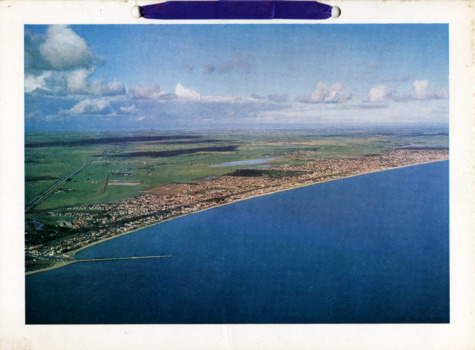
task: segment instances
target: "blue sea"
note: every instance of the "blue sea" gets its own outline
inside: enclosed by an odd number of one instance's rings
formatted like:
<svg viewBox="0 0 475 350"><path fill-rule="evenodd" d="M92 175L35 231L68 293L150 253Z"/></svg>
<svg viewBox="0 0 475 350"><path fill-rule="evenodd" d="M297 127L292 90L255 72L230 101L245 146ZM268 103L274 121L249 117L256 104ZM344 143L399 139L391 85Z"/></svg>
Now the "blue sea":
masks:
<svg viewBox="0 0 475 350"><path fill-rule="evenodd" d="M448 160L359 176L300 188L251 199L193 214L138 231L86 249L77 254L77 258L144 256L172 254L172 258L77 263L26 277L26 324L152 324L281 323L449 323L449 221Z"/></svg>

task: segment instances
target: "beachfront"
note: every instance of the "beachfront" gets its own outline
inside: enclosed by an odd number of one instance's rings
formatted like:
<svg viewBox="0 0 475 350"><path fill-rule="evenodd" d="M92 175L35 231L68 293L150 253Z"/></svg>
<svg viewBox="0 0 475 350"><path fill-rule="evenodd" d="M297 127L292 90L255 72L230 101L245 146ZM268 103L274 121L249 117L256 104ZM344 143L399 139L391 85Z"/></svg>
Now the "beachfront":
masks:
<svg viewBox="0 0 475 350"><path fill-rule="evenodd" d="M291 174L295 175L279 177L243 176L230 174L212 179L206 179L194 184L173 184L157 187L138 197L110 203L77 206L63 210L50 211L49 215L65 217L64 224L77 230L78 234L47 243L25 246L26 254L32 262L43 261L60 264L70 261L75 252L108 239L187 214L266 194L372 172L448 159L448 149L401 149L381 154L370 154L359 158L337 159L319 159L300 165L288 165L266 168L267 173ZM34 263L29 267L30 271L37 270ZM291 155L298 158L300 153L295 152Z"/></svg>

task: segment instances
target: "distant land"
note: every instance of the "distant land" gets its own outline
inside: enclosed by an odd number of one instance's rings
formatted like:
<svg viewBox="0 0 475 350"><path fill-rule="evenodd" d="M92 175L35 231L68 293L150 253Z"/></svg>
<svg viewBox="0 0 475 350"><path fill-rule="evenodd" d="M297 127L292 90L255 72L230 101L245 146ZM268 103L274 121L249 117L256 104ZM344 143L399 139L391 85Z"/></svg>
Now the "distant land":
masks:
<svg viewBox="0 0 475 350"><path fill-rule="evenodd" d="M100 134L85 132L27 132L25 144L25 254L27 273L55 267L74 262L74 253L90 245L183 215L253 197L336 179L400 167L448 159L448 130L444 128L422 128L413 126L409 128L393 128L335 129L287 131L275 130L185 132L112 132Z"/></svg>

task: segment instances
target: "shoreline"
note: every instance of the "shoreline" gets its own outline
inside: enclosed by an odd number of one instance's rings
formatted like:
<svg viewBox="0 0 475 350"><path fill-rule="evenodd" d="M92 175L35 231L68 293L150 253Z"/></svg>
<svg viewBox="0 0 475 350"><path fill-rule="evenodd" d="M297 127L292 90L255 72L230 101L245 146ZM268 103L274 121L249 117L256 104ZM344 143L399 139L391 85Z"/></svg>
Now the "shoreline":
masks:
<svg viewBox="0 0 475 350"><path fill-rule="evenodd" d="M133 229L129 231L121 233L117 235L99 240L68 252L61 255L65 256L69 256L73 258L79 252L101 243L142 230L170 221L190 215L202 212L220 207L255 198L278 193L305 187L335 181L352 178L354 177L371 174L421 165L440 162L449 161L449 157L448 159L431 161L408 165L406 165L379 170L366 172L323 181L299 185L292 187L255 195L234 200L229 202L198 210L166 219L162 221L143 226L143 227ZM64 261L56 262L51 266L32 271L25 272L26 276L52 270L66 266L80 261L70 260L72 261Z"/></svg>

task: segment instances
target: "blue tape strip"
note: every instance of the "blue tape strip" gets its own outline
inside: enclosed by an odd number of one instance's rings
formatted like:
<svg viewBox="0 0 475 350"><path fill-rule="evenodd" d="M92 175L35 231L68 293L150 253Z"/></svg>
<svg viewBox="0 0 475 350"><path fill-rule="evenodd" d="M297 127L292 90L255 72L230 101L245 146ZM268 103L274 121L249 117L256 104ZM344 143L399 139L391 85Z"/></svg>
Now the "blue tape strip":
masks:
<svg viewBox="0 0 475 350"><path fill-rule="evenodd" d="M331 17L332 6L312 1L231 1L172 1L140 7L141 14L144 18L153 19L176 20L181 19L185 20L189 19L198 20L229 19L304 19L308 20L317 19L326 19Z"/></svg>

